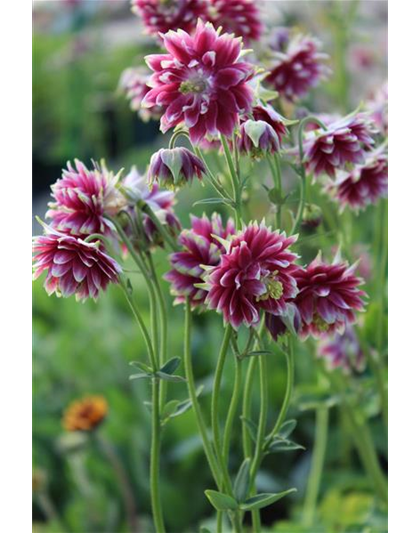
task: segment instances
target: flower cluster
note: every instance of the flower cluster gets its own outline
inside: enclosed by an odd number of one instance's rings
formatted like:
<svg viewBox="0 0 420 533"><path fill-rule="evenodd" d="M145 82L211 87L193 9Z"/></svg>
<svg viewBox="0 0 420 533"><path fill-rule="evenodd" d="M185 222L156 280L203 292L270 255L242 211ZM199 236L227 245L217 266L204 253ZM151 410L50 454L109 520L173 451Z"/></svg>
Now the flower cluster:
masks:
<svg viewBox="0 0 420 533"><path fill-rule="evenodd" d="M194 32L197 19L207 22L211 22L216 28L222 27L224 32L234 33L236 37L242 37L247 44L252 40L259 40L263 29L256 3L252 0L132 0L133 12L141 18L148 34L157 35L173 30L181 29L189 33Z"/></svg>
<svg viewBox="0 0 420 533"><path fill-rule="evenodd" d="M135 68L128 68L124 70L120 78L119 86L120 90L126 94L126 98L130 101L130 108L137 113L142 120L146 122L151 119L159 120L162 114L162 110L158 105L147 109L142 106L142 102L147 93L151 90L148 84L150 76L150 72L145 67L137 67Z"/></svg>
<svg viewBox="0 0 420 533"><path fill-rule="evenodd" d="M161 128L163 133L183 122L189 130L191 141L197 145L206 135L214 136L220 133L230 137L239 119L239 115L249 111L252 103L252 91L247 83L254 74L254 67L249 63L239 60L242 46L240 39L228 34L219 34L211 24L198 21L196 33L192 36L182 30L176 32L170 31L163 36L163 43L168 53L151 55L146 58L147 63L154 72L150 80L151 89L144 98L143 103L146 107L162 106L165 111L161 119Z"/></svg>
<svg viewBox="0 0 420 533"><path fill-rule="evenodd" d="M298 34L289 39L289 34L283 31L273 43L274 46L278 45L279 49L273 53L273 64L266 79L267 83L273 86L278 93L287 100L293 102L306 96L310 89L314 88L323 79L327 77L330 71L324 62L328 59L328 55L320 52L320 43L315 39L311 37Z"/></svg>
<svg viewBox="0 0 420 533"><path fill-rule="evenodd" d="M233 220L229 219L224 227L220 215L214 213L210 221L205 214L200 218L191 216L191 229L184 229L179 237L179 243L183 250L176 252L171 255L172 270L165 275L165 279L172 284L172 293L176 296L175 303L183 303L188 296L193 308L204 304L207 293L197 285L203 282L203 276L204 272L203 265L216 266L219 262L223 247L220 239L227 239L229 235L233 235L235 231Z"/></svg>
<svg viewBox="0 0 420 533"><path fill-rule="evenodd" d="M372 123L367 115L362 113L353 114L328 125L326 130L316 129L306 133L304 141L304 160L307 171L313 174L314 178L326 173L331 178L335 178L337 169L344 169L349 166L363 163L365 160L365 152L373 147L374 141L372 135L375 131Z"/></svg>

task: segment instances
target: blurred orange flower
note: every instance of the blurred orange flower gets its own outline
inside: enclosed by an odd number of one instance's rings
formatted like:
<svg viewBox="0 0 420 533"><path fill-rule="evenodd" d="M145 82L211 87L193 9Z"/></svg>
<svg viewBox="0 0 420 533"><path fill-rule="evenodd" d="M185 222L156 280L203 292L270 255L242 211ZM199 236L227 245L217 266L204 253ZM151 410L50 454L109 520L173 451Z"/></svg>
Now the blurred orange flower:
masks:
<svg viewBox="0 0 420 533"><path fill-rule="evenodd" d="M96 428L106 417L108 410L108 405L104 397L100 396L86 396L85 398L72 402L65 412L62 421L63 427L68 431L90 431Z"/></svg>

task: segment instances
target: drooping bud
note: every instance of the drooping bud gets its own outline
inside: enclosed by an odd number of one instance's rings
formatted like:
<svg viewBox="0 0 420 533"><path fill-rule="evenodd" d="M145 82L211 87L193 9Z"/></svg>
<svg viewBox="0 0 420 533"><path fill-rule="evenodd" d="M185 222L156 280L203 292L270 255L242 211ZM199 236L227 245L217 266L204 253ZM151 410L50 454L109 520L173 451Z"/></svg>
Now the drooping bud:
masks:
<svg viewBox="0 0 420 533"><path fill-rule="evenodd" d="M148 175L149 182L157 181L161 185L170 189L179 188L187 183L191 183L194 178L202 179L202 175L206 173L204 162L187 149L182 147L168 149L161 149L151 157Z"/></svg>

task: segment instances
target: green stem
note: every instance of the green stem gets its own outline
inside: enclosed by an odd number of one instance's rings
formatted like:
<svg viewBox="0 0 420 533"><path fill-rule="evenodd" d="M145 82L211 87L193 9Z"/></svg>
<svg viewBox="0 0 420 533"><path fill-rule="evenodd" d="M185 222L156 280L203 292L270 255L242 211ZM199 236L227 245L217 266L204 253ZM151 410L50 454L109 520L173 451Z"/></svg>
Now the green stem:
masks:
<svg viewBox="0 0 420 533"><path fill-rule="evenodd" d="M125 295L131 309L134 315L142 333L145 341L150 363L154 371L158 371L158 365L157 361L153 347L147 328L135 303L131 293L128 289L126 285L126 280L120 277L120 285Z"/></svg>
<svg viewBox="0 0 420 533"><path fill-rule="evenodd" d="M228 325L225 330L223 341L221 346L213 384L213 388L211 406L211 418L213 434L214 446L218 461L223 474L223 480L225 487L229 494L232 494L232 488L227 467L223 458L222 447L220 435L219 418L219 403L221 383L222 377L232 331L231 325Z"/></svg>
<svg viewBox="0 0 420 533"><path fill-rule="evenodd" d="M252 388L257 362L257 357L251 357L249 363L245 382L242 409L242 440L243 444L244 458L251 458L252 454L252 442L247 425L245 421L251 419Z"/></svg>
<svg viewBox="0 0 420 533"><path fill-rule="evenodd" d="M206 456L214 479L219 490L222 490L222 478L220 473L219 466L211 445L206 426L197 397L192 366L191 351L191 324L192 320L190 303L188 297L185 306L185 320L184 343L184 363L190 399L192 404L192 408L195 415L196 420Z"/></svg>
<svg viewBox="0 0 420 533"><path fill-rule="evenodd" d="M316 508L324 463L328 436L328 427L329 411L327 407L321 407L316 410L316 418L315 441L308 483L303 512L303 525L307 527L312 527L314 523Z"/></svg>
<svg viewBox="0 0 420 533"><path fill-rule="evenodd" d="M289 407L292 395L293 390L294 378L294 348L293 339L289 339L288 346L288 350L283 351L286 359L287 374L286 389L285 395L281 409L278 417L272 430L267 439L266 443L266 447L268 447L277 433L280 429L285 420Z"/></svg>
<svg viewBox="0 0 420 533"><path fill-rule="evenodd" d="M229 450L231 439L232 428L234 420L236 415L239 402L242 385L242 363L241 359L235 356L235 376L234 387L229 408L225 426L224 430L223 449L223 460L227 466L229 462Z"/></svg>
<svg viewBox="0 0 420 533"><path fill-rule="evenodd" d="M165 533L165 528L161 503L159 484L160 454L161 436L161 430L159 404L159 396L160 380L156 378L152 378L152 437L151 446L150 469L150 486L152 510L156 533Z"/></svg>
<svg viewBox="0 0 420 533"><path fill-rule="evenodd" d="M147 254L151 276L157 298L159 315L160 329L160 341L159 364L162 367L165 363L167 359L168 324L166 303L156 271L152 256ZM163 409L166 400L167 382L163 380L160 386L160 409Z"/></svg>
<svg viewBox="0 0 420 533"><path fill-rule="evenodd" d="M136 504L127 474L119 456L113 446L104 438L100 432L96 432L95 436L102 451L103 451L104 455L111 465L119 484L124 505L127 517L130 527L132 533L138 533L137 515Z"/></svg>
<svg viewBox="0 0 420 533"><path fill-rule="evenodd" d="M253 458L250 470L250 481L252 494L255 493L255 480L258 469L262 461L267 420L268 408L268 387L267 364L267 357L263 355L259 357L260 381L260 412L254 458ZM260 514L258 510L252 510L252 520L254 529L254 533L260 533L261 528Z"/></svg>
<svg viewBox="0 0 420 533"><path fill-rule="evenodd" d="M227 203L233 204L233 200L231 196L227 192L219 182L212 172L205 159L204 156L199 147L193 147L196 155L201 159L204 164L206 169L206 173L212 185L218 194L223 198L229 202ZM233 209L235 207L232 205Z"/></svg>
<svg viewBox="0 0 420 533"><path fill-rule="evenodd" d="M233 191L234 191L235 214L236 220L236 226L238 230L241 227L242 215L241 188L239 175L237 174L232 156L230 152L229 145L224 135L219 135L223 146L224 153L229 170L231 178Z"/></svg>

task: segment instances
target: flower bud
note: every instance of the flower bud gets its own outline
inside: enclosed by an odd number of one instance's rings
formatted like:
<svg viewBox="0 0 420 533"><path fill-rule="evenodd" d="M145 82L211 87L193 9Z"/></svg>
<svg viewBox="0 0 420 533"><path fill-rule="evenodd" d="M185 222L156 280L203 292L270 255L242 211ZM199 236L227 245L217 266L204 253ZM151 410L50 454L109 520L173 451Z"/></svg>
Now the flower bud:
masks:
<svg viewBox="0 0 420 533"><path fill-rule="evenodd" d="M240 126L240 137L238 141L238 147L241 152L246 153L254 159L261 159L265 154L278 152L280 149L280 143L276 132L272 126L263 120L248 120Z"/></svg>
<svg viewBox="0 0 420 533"><path fill-rule="evenodd" d="M172 189L181 187L187 183L191 183L194 177L202 180L202 174L206 173L204 163L188 149L181 147L169 149L161 149L151 157L148 175L149 182L157 181L163 186Z"/></svg>
<svg viewBox="0 0 420 533"><path fill-rule="evenodd" d="M319 205L306 203L303 211L302 220L301 224L304 229L311 230L315 229L321 224L322 220L322 211Z"/></svg>

